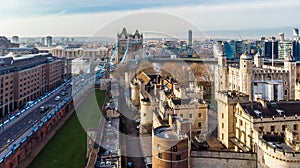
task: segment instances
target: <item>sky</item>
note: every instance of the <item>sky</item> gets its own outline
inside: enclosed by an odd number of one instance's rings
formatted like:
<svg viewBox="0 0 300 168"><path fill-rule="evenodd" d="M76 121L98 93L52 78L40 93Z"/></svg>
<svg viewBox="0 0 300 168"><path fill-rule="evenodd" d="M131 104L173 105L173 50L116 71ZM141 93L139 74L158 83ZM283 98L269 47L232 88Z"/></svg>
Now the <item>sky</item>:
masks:
<svg viewBox="0 0 300 168"><path fill-rule="evenodd" d="M116 24L125 17L128 19L128 25L136 25L138 30L139 26L136 22L147 22L148 18L141 17L139 21L127 18L131 16L142 15L145 12L157 12L170 15L180 20L184 20L200 30L207 31L236 30L254 29L275 28L300 27L300 9L300 2L297 0L263 0L242 1L240 0L189 0L185 1L179 0L163 0L159 1L147 0L133 0L129 1L117 0L57 0L44 1L38 0L0 0L0 18L1 22L0 31L0 35L10 36L14 35L18 35L22 37L31 37L51 35L54 36L91 36L104 27L115 27L111 24ZM164 20L157 15L154 17L149 17L153 20L158 20L152 24L166 24L170 20ZM173 32L180 31L178 26L165 26L160 32L168 32L171 28ZM117 32L114 28L110 33L107 29L107 36L111 36L112 32ZM147 31L151 31L150 27Z"/></svg>

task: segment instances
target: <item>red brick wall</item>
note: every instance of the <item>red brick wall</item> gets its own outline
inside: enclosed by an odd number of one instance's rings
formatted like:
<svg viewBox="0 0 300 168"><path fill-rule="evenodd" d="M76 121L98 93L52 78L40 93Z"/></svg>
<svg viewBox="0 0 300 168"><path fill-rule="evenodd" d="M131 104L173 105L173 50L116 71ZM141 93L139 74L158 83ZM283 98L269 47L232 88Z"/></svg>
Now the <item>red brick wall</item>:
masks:
<svg viewBox="0 0 300 168"><path fill-rule="evenodd" d="M16 168L20 162L26 158L26 156L29 156L32 150L38 143L42 142L45 136L55 127L62 117L64 117L68 111L64 109L69 109L69 111L73 109L73 102L72 100L67 104L58 112L57 112L55 116L52 116L51 120L50 120L46 123L35 133L25 142L18 148L15 150L13 154L8 157L5 161L5 162L0 164L0 168Z"/></svg>

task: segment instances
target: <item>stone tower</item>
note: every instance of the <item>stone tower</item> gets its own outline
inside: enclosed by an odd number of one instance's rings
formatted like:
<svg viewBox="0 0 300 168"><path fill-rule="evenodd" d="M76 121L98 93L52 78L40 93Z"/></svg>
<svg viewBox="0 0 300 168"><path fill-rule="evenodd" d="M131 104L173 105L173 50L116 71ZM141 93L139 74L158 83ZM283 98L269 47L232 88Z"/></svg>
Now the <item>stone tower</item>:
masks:
<svg viewBox="0 0 300 168"><path fill-rule="evenodd" d="M127 46L129 42L129 35L126 29L127 28L123 28L122 32L119 34L118 32L117 37L118 49L118 53L115 58L116 60L116 64L118 64L121 60L125 53Z"/></svg>
<svg viewBox="0 0 300 168"><path fill-rule="evenodd" d="M246 52L245 53L241 55L240 60L240 69L239 73L240 79L239 84L239 88L238 88L242 93L249 94L250 100L252 100L252 90L253 72L253 59L251 55Z"/></svg>
<svg viewBox="0 0 300 168"><path fill-rule="evenodd" d="M129 34L126 29L127 28L123 28L122 32L117 34L118 52L117 56L116 57L116 62L117 64L120 63L120 62L126 53L126 57L130 57L130 59L136 59L137 56L142 56L143 40L143 34L136 30L134 34ZM127 54L126 51L126 49L127 50ZM127 49L128 48L128 51Z"/></svg>
<svg viewBox="0 0 300 168"><path fill-rule="evenodd" d="M134 34L131 35L130 42L130 46L129 50L130 56L132 59L138 59L138 57L141 57L143 53L142 54L143 42L143 35L144 34L140 33L137 29Z"/></svg>
<svg viewBox="0 0 300 168"><path fill-rule="evenodd" d="M289 99L295 99L295 92L296 76L296 64L295 60L291 54L291 52L288 57L285 58L284 63L284 67L289 73L289 77L287 83L286 82L287 86L285 84L284 88L284 92L287 92L289 96ZM284 93L285 95L287 94L285 93Z"/></svg>
<svg viewBox="0 0 300 168"><path fill-rule="evenodd" d="M218 64L216 68L214 69L216 70L215 75L215 91L220 91L227 90L226 86L227 80L227 72L228 68L227 66L226 55L224 51L224 47L223 46L222 52L217 56L218 58Z"/></svg>
<svg viewBox="0 0 300 168"><path fill-rule="evenodd" d="M264 58L260 55L259 50L256 55L254 57L254 63L257 68L262 68L264 63Z"/></svg>

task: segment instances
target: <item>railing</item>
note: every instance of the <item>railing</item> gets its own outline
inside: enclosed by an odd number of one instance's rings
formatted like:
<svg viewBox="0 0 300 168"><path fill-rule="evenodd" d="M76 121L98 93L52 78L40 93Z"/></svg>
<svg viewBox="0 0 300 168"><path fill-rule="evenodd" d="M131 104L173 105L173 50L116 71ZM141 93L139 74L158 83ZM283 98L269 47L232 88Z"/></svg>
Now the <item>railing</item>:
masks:
<svg viewBox="0 0 300 168"><path fill-rule="evenodd" d="M55 92L60 89L72 80L70 79L68 80L58 87L45 95L40 97L41 98L36 99L33 103L27 106L23 109L18 111L18 112L13 115L8 117L8 119L7 119L1 123L0 122L0 127L3 127L4 126L13 120L17 117L30 109L30 108L38 103L48 97Z"/></svg>
<svg viewBox="0 0 300 168"><path fill-rule="evenodd" d="M75 92L72 92L71 96L66 97L62 102L58 104L58 106L44 115L40 120L35 122L31 128L30 128L24 133L18 137L13 140L12 141L0 154L0 163L1 163L5 162L6 158L7 158L12 154L13 154L16 149L20 147L23 143L29 139L31 135L32 135L36 132L46 123L60 110L77 94L81 91L84 86L89 82L95 79L92 77L87 80L80 86L77 88ZM38 100L27 108L26 110L28 110L28 109L42 100L45 99L46 97L43 98L44 99L39 100ZM51 92L48 94L51 94L61 88L64 84L62 85ZM24 112L23 110L22 114Z"/></svg>

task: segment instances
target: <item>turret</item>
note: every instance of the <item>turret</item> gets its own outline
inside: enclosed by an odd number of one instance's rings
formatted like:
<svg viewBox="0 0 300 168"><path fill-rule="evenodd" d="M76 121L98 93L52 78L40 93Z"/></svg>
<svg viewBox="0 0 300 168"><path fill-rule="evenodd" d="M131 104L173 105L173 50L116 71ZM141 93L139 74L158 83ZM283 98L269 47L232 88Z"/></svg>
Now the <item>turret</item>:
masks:
<svg viewBox="0 0 300 168"><path fill-rule="evenodd" d="M262 68L264 62L264 58L260 55L259 50L256 55L254 57L254 63L256 67L261 68Z"/></svg>

